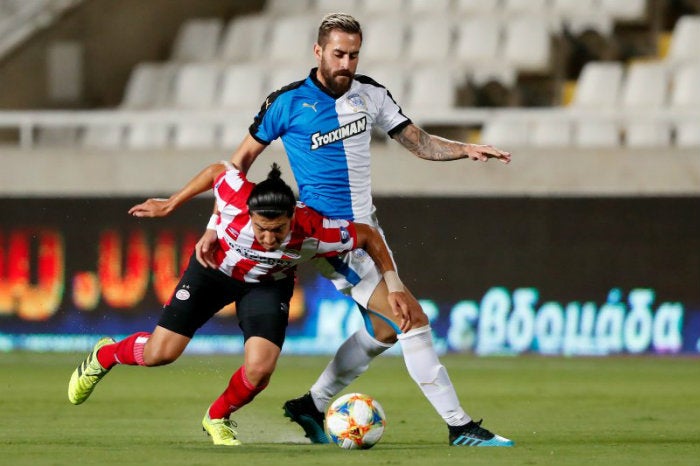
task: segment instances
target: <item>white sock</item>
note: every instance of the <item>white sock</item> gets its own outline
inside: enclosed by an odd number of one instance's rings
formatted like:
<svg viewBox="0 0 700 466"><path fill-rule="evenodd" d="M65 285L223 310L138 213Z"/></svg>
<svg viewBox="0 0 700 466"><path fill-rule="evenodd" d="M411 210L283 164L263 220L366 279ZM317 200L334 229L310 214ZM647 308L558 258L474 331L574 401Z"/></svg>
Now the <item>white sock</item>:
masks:
<svg viewBox="0 0 700 466"><path fill-rule="evenodd" d="M464 425L472 419L461 407L454 388L444 367L439 360L433 344L430 325L410 330L406 333L398 335L407 369L410 375L419 386L426 397L448 425L455 426Z"/></svg>
<svg viewBox="0 0 700 466"><path fill-rule="evenodd" d="M319 411L325 412L330 400L346 387L356 378L367 370L372 359L390 348L394 344L380 342L369 335L366 329L362 328L349 337L339 348L333 358L313 385L310 390L314 403Z"/></svg>

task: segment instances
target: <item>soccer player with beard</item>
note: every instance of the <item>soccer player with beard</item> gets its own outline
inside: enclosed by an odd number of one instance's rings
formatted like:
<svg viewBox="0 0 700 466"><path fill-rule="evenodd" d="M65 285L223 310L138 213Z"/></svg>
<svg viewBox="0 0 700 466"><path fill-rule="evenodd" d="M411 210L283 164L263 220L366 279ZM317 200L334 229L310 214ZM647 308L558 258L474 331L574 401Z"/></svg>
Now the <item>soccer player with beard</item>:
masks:
<svg viewBox="0 0 700 466"><path fill-rule="evenodd" d="M483 161L493 158L505 163L510 161L510 154L487 145L468 144L431 135L416 125L404 114L387 89L367 76L356 75L363 37L360 24L350 15L335 12L324 17L319 26L317 42L313 50L318 65L306 79L292 83L273 93L264 102L247 135L232 156L232 162L245 172L272 141L281 137L299 189L301 201L329 218L346 219L379 227L372 200L370 176L370 142L372 129L377 126L416 156L427 160L440 161L464 159ZM330 400L367 369L372 359L399 341L409 374L447 424L449 444L457 446L511 446L514 442L484 429L463 410L449 377L434 348L429 320L416 300L400 281L385 278L361 250L332 258L315 260L318 271L333 281L336 288L349 295L358 303L368 325L347 338L307 394L284 403L284 414L300 425L313 443L327 443L328 439L323 429L324 413ZM401 330L386 301L387 292L405 289L412 314L420 317L412 320L410 329ZM197 244L197 252L206 262L216 250L213 233L207 231Z"/></svg>

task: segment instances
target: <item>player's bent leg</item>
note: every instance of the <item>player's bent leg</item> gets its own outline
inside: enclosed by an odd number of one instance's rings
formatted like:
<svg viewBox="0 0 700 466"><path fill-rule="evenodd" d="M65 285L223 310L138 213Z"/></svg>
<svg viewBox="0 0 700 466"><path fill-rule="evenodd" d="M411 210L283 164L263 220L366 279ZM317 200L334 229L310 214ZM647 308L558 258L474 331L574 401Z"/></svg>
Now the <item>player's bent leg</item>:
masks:
<svg viewBox="0 0 700 466"><path fill-rule="evenodd" d="M375 331L375 338L381 341L394 343L396 340L396 334L399 333L400 318L394 315L388 301L388 289L383 278L377 285L368 302L367 307L371 315L378 316L392 327L386 330L386 326L376 325L373 317L373 324ZM405 291L409 298L407 303L410 309L410 315L412 316L411 327L414 328L422 327L429 324L429 320L417 300L410 291L406 287Z"/></svg>
<svg viewBox="0 0 700 466"><path fill-rule="evenodd" d="M142 350L143 352L142 357L144 365L149 366L157 366L169 364L175 361L184 351L191 340L191 338L178 333L158 325L145 343Z"/></svg>
<svg viewBox="0 0 700 466"><path fill-rule="evenodd" d="M88 355L74 371L71 376L68 388L68 398L71 403L77 405L83 403L90 395L99 381L110 371L103 367L99 362L97 358L97 352L103 346L115 343L115 340L110 337L103 337L94 345L93 349Z"/></svg>

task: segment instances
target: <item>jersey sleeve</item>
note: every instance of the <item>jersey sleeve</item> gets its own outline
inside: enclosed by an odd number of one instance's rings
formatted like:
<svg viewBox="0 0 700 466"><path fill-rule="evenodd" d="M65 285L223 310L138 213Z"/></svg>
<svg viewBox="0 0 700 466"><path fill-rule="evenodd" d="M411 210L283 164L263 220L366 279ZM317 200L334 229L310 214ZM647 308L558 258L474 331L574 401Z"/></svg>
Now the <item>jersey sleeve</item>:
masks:
<svg viewBox="0 0 700 466"><path fill-rule="evenodd" d="M321 233L319 236L318 250L316 255L326 257L333 256L356 248L357 242L357 233L354 224L345 220L323 218Z"/></svg>
<svg viewBox="0 0 700 466"><path fill-rule="evenodd" d="M388 89L382 87L375 89L379 94L377 104L377 108L378 112L376 116L375 123L391 137L406 126L412 122L407 116L403 114L402 110L398 104L394 99Z"/></svg>
<svg viewBox="0 0 700 466"><path fill-rule="evenodd" d="M297 208L297 220L302 222L307 235L315 240L317 245L316 256L328 257L337 255L344 252L357 248L357 232L354 223L341 219L328 219L312 209L305 206L301 208Z"/></svg>
<svg viewBox="0 0 700 466"><path fill-rule="evenodd" d="M262 105L259 112L255 117L253 122L249 128L250 135L261 144L268 145L279 137L284 133L289 122L289 105L286 105L288 98L278 90L268 96Z"/></svg>

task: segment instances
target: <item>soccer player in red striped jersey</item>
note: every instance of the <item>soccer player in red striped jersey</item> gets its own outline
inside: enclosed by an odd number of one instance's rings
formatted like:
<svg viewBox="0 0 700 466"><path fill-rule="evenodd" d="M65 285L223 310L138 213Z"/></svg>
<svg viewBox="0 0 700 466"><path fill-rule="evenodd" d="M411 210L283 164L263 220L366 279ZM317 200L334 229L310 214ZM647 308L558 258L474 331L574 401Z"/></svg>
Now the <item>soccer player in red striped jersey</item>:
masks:
<svg viewBox="0 0 700 466"><path fill-rule="evenodd" d="M217 445L241 445L229 415L247 404L266 387L274 370L284 341L290 300L293 292L296 266L317 257L329 257L358 248L364 248L390 280L400 283L392 258L379 232L373 227L344 220L329 220L296 200L291 188L281 179L279 168L274 164L266 180L256 185L231 164L224 162L211 165L201 172L182 189L167 199L150 199L131 208L129 213L137 217L159 217L167 215L189 199L213 186L217 208L208 225L217 232L219 247L213 258L216 267L209 267L193 256L153 332L137 332L118 342L108 337L98 341L93 350L72 374L68 390L69 401L79 405L89 397L97 383L117 364L151 366L169 364L180 356L197 330L225 305L235 301L238 320L244 336L244 363L232 376L226 389L207 409L202 422L203 428ZM404 328L410 328L412 317L404 290L397 288L390 293L388 301Z"/></svg>

